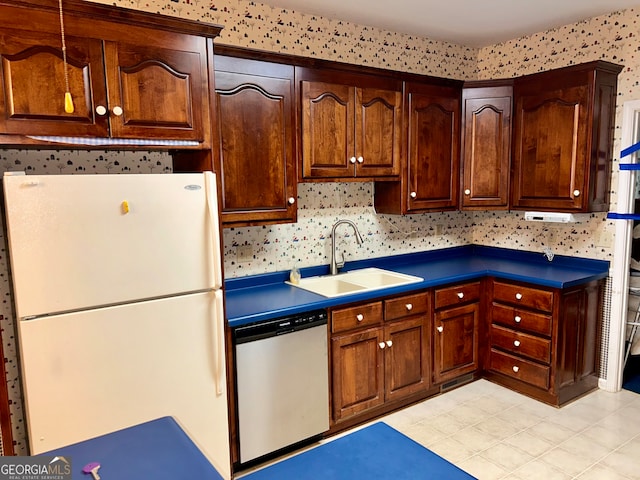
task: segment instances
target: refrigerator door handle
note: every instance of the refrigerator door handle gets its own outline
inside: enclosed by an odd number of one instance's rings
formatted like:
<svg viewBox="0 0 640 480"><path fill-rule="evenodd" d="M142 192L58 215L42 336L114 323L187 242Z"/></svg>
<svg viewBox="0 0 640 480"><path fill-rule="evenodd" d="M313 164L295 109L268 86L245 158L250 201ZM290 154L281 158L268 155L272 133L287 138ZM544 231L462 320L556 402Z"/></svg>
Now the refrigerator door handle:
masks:
<svg viewBox="0 0 640 480"><path fill-rule="evenodd" d="M217 198L216 177L213 172L208 171L203 172L209 224L210 230L212 249L212 268L213 270L212 289L218 289L222 287L222 276L221 255L219 231L218 206Z"/></svg>
<svg viewBox="0 0 640 480"><path fill-rule="evenodd" d="M216 391L218 396L223 395L223 387L225 371L224 367L225 363L224 350L224 320L223 297L223 290L214 290L214 296L215 310L212 328L213 332L214 355L215 381Z"/></svg>

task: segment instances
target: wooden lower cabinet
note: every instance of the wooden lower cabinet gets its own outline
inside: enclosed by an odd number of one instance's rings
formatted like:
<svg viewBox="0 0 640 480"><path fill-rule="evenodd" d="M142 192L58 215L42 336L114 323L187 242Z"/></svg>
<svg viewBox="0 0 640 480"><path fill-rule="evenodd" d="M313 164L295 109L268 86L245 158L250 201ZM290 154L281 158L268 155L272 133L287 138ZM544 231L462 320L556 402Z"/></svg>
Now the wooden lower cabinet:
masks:
<svg viewBox="0 0 640 480"><path fill-rule="evenodd" d="M558 406L598 387L601 303L603 280L565 289L542 288L515 282L492 280L490 284L489 331L489 344L485 376L493 381L547 403Z"/></svg>
<svg viewBox="0 0 640 480"><path fill-rule="evenodd" d="M427 293L420 293L357 306L337 309L331 312L331 344L332 424L342 422L361 414L427 391L430 385L429 299Z"/></svg>
<svg viewBox="0 0 640 480"><path fill-rule="evenodd" d="M441 288L435 290L435 305L433 339L434 349L433 382L438 384L478 370L479 365L480 311L480 281Z"/></svg>

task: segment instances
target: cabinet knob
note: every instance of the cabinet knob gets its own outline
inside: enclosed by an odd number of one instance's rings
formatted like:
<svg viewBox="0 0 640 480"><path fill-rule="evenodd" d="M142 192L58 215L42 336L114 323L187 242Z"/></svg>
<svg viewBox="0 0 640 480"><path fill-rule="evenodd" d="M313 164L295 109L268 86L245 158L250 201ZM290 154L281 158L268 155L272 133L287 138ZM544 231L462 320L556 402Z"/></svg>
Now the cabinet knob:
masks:
<svg viewBox="0 0 640 480"><path fill-rule="evenodd" d="M408 303L404 306L406 307L407 311L411 311L413 307L414 306L410 303Z"/></svg>
<svg viewBox="0 0 640 480"><path fill-rule="evenodd" d="M384 349L386 345L385 344L384 342L380 342L379 344L379 348L382 349Z"/></svg>
<svg viewBox="0 0 640 480"><path fill-rule="evenodd" d="M470 195L471 191L470 189L465 189L464 192L465 195Z"/></svg>
<svg viewBox="0 0 640 480"><path fill-rule="evenodd" d="M293 197L289 197L288 200L289 205L293 205L295 202L295 198Z"/></svg>
<svg viewBox="0 0 640 480"><path fill-rule="evenodd" d="M457 296L459 299L463 299L464 298L464 294L463 292L459 292L458 291Z"/></svg>
<svg viewBox="0 0 640 480"><path fill-rule="evenodd" d="M515 340L513 343L515 347L519 347L521 343L520 342L519 340Z"/></svg>
<svg viewBox="0 0 640 480"><path fill-rule="evenodd" d="M521 322L521 318L520 316L516 316L515 315L514 320L516 323L520 323Z"/></svg>
<svg viewBox="0 0 640 480"><path fill-rule="evenodd" d="M106 107L102 105L98 105L95 110L96 114L100 116L102 116L106 115L107 111Z"/></svg>
<svg viewBox="0 0 640 480"><path fill-rule="evenodd" d="M576 189L576 190L573 191L574 196L576 197L580 196L581 191L580 193L580 191Z"/></svg>
<svg viewBox="0 0 640 480"><path fill-rule="evenodd" d="M349 160L351 164L355 164L356 163L356 159L355 157L351 157Z"/></svg>
<svg viewBox="0 0 640 480"><path fill-rule="evenodd" d="M364 160L362 156L360 156L357 158L357 162L361 164L362 162L363 164Z"/></svg>
<svg viewBox="0 0 640 480"><path fill-rule="evenodd" d="M519 367L517 366L513 366L512 368L515 373L517 373L519 371Z"/></svg>
<svg viewBox="0 0 640 480"><path fill-rule="evenodd" d="M410 193L410 197L414 199L417 197L417 193L414 191L413 191Z"/></svg>
<svg viewBox="0 0 640 480"><path fill-rule="evenodd" d="M390 349L392 346L393 342L391 340L387 340L386 343L386 344Z"/></svg>
<svg viewBox="0 0 640 480"><path fill-rule="evenodd" d="M363 314L357 314L356 317L357 321L360 322L364 319L364 318Z"/></svg>
<svg viewBox="0 0 640 480"><path fill-rule="evenodd" d="M121 116L123 113L123 109L119 106L114 106L112 110L112 113L117 116Z"/></svg>
<svg viewBox="0 0 640 480"><path fill-rule="evenodd" d="M437 329L438 332L441 333L443 332L443 326L438 326Z"/></svg>
<svg viewBox="0 0 640 480"><path fill-rule="evenodd" d="M515 297L517 300L521 300L523 296L521 293L517 293L516 292Z"/></svg>

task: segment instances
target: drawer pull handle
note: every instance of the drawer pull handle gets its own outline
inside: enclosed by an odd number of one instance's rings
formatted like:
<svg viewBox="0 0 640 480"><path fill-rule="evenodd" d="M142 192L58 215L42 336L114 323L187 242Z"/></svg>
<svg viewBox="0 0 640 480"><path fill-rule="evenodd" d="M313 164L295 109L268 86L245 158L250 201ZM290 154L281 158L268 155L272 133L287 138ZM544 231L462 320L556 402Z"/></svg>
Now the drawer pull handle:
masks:
<svg viewBox="0 0 640 480"><path fill-rule="evenodd" d="M414 199L417 197L417 192L413 191L410 193L410 197Z"/></svg>
<svg viewBox="0 0 640 480"><path fill-rule="evenodd" d="M356 159L355 157L351 157L349 160L351 164L355 164L356 163Z"/></svg>
<svg viewBox="0 0 640 480"><path fill-rule="evenodd" d="M521 343L519 340L516 340L513 342L515 347L519 347Z"/></svg>
<svg viewBox="0 0 640 480"><path fill-rule="evenodd" d="M387 340L386 343L389 348L391 348L393 343L391 340Z"/></svg>
<svg viewBox="0 0 640 480"><path fill-rule="evenodd" d="M523 296L522 295L521 293L516 293L515 297L517 300L521 300Z"/></svg>
<svg viewBox="0 0 640 480"><path fill-rule="evenodd" d="M520 316L516 316L515 315L514 320L516 323L520 323L521 322L521 318Z"/></svg>
<svg viewBox="0 0 640 480"><path fill-rule="evenodd" d="M580 191L576 189L576 190L573 191L573 193L575 197L579 197L581 192Z"/></svg>
<svg viewBox="0 0 640 480"><path fill-rule="evenodd" d="M512 368L515 373L517 373L519 371L519 367L517 366L513 366Z"/></svg>
<svg viewBox="0 0 640 480"><path fill-rule="evenodd" d="M364 161L363 157L361 156L360 155L357 159L358 164L359 163L363 163Z"/></svg>
<svg viewBox="0 0 640 480"><path fill-rule="evenodd" d="M357 314L356 317L357 321L359 322L363 321L364 317L363 314Z"/></svg>
<svg viewBox="0 0 640 480"><path fill-rule="evenodd" d="M116 116L120 116L123 114L123 110L122 107L118 106L114 106L112 110L112 113Z"/></svg>
<svg viewBox="0 0 640 480"><path fill-rule="evenodd" d="M407 311L411 311L413 307L414 306L410 303L406 304L405 306L407 310Z"/></svg>
<svg viewBox="0 0 640 480"><path fill-rule="evenodd" d="M293 197L289 197L288 202L291 206L292 205L295 203L295 198Z"/></svg>
<svg viewBox="0 0 640 480"><path fill-rule="evenodd" d="M379 344L379 348L382 349L384 349L386 345L385 344L384 342L380 342Z"/></svg>
<svg viewBox="0 0 640 480"><path fill-rule="evenodd" d="M464 293L462 292L458 292L457 295L459 299L463 299L464 297Z"/></svg>
<svg viewBox="0 0 640 480"><path fill-rule="evenodd" d="M106 107L102 105L98 105L96 108L96 114L100 116L102 116L106 115L107 111Z"/></svg>
<svg viewBox="0 0 640 480"><path fill-rule="evenodd" d="M443 332L443 326L438 326L437 329L438 332L441 333Z"/></svg>
<svg viewBox="0 0 640 480"><path fill-rule="evenodd" d="M464 192L465 195L470 195L471 191L470 189L465 189Z"/></svg>

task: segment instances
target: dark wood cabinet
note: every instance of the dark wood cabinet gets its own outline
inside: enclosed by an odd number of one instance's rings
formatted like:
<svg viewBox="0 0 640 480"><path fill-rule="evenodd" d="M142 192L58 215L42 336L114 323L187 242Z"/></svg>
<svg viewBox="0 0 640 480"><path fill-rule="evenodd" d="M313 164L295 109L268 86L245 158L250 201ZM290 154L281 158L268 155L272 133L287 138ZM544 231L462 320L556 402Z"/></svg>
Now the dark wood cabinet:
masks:
<svg viewBox="0 0 640 480"><path fill-rule="evenodd" d="M480 282L470 283L450 286L436 289L434 293L435 297L434 304L435 308L433 328L433 342L434 346L433 375L434 383L442 383L464 375L476 372L479 368L480 310L481 286Z"/></svg>
<svg viewBox="0 0 640 480"><path fill-rule="evenodd" d="M295 156L294 108L293 101L294 87L293 66L221 55L216 50L215 63L215 123L217 138L216 170L220 172L221 196L221 214L223 225L227 226L295 222L297 217L297 180Z"/></svg>
<svg viewBox="0 0 640 480"><path fill-rule="evenodd" d="M427 293L421 293L350 307L336 309L331 312L331 348L332 420L334 424L346 421L358 415L370 412L391 402L401 401L413 395L425 394L430 386L429 377L430 373L429 306Z"/></svg>
<svg viewBox="0 0 640 480"><path fill-rule="evenodd" d="M503 81L469 82L465 83L462 94L462 150L461 195L460 206L461 210L493 209L508 209L511 150L511 130L513 88L511 80Z"/></svg>
<svg viewBox="0 0 640 480"><path fill-rule="evenodd" d="M299 100L299 135L301 166L301 177L304 181L319 179L364 180L381 177L395 178L400 174L402 97L399 81L380 77L350 74L335 71L296 67L297 96Z"/></svg>
<svg viewBox="0 0 640 480"><path fill-rule="evenodd" d="M175 143L175 147L187 146L203 148L210 145L210 127L208 83L209 41L220 32L220 27L198 26L193 22L71 0L65 3L65 25L69 88L74 102L74 113L65 113L64 98L66 89L59 19L58 3L51 1L19 1L0 9L0 20L11 27L0 32L0 65L2 94L0 98L0 134L22 136L109 137L116 140L123 139L169 140L188 143Z"/></svg>
<svg viewBox="0 0 640 480"><path fill-rule="evenodd" d="M494 381L550 404L560 405L597 387L598 383L602 281L596 281L580 286L567 289L548 289L519 283L492 280L490 296L492 300L489 312L489 346L486 376Z"/></svg>
<svg viewBox="0 0 640 480"><path fill-rule="evenodd" d="M451 210L456 209L458 205L460 125L460 88L456 86L444 86L405 81L404 96L404 108L406 160L401 182L376 182L374 201L376 212L396 214Z"/></svg>
<svg viewBox="0 0 640 480"><path fill-rule="evenodd" d="M611 173L613 132L616 101L617 76L623 67L603 61L597 61L517 78L514 84L513 184L511 194L511 208L516 209L527 209L583 212L606 211L609 207L609 188Z"/></svg>

